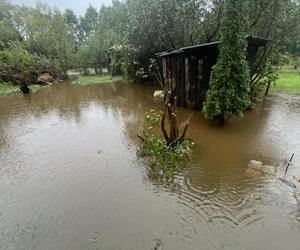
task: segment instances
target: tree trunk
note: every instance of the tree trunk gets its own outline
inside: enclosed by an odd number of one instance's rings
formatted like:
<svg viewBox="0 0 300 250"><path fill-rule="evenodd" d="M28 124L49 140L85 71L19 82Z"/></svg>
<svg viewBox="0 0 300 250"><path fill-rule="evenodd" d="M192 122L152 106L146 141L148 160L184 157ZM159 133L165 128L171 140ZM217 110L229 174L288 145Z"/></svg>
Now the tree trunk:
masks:
<svg viewBox="0 0 300 250"><path fill-rule="evenodd" d="M84 74L86 77L88 74L88 73L86 68L83 68Z"/></svg>
<svg viewBox="0 0 300 250"><path fill-rule="evenodd" d="M265 95L266 96L268 96L271 85L271 82L269 81L266 88Z"/></svg>
<svg viewBox="0 0 300 250"><path fill-rule="evenodd" d="M29 94L30 92L30 90L27 84L26 83L22 83L20 87L20 91L21 90L23 94Z"/></svg>

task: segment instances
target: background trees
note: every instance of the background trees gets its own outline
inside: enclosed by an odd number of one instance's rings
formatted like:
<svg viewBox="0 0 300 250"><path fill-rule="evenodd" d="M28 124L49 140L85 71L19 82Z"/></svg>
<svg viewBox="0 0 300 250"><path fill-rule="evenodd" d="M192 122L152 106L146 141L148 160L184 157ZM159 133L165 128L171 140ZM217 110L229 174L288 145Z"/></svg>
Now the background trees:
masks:
<svg viewBox="0 0 300 250"><path fill-rule="evenodd" d="M104 67L113 68L116 61L112 56L112 51L121 55L119 62L122 66L118 72L128 74L135 78L135 72L140 68L147 68L150 59L158 52L201 43L215 41L220 38L220 25L224 12L224 0L127 0L123 1L113 0L112 6L103 6L99 9L89 6L83 16L77 16L73 11L68 9L63 12L40 3L35 8L16 6L4 0L0 0L0 49L9 48L11 43L20 42L28 52L46 59L58 68L64 76L68 69L75 68L87 72L86 68L93 68L98 72ZM258 99L266 86L274 76L272 66L281 62L282 58L296 64L300 51L299 31L300 27L300 7L299 0L245 0L246 13L249 17L249 23L247 34L261 36L271 40L266 49L260 51L257 63L250 75L251 79L250 98L253 103ZM116 48L122 48L122 52L117 52Z"/></svg>

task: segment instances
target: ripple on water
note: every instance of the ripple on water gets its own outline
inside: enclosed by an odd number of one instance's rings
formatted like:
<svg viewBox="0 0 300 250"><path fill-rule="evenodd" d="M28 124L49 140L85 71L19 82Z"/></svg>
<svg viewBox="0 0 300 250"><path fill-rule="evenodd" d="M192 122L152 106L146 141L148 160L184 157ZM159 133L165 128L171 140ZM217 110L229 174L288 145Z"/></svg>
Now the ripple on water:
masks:
<svg viewBox="0 0 300 250"><path fill-rule="evenodd" d="M207 126L200 116L194 116L190 132L199 148L195 148L196 160L192 167L180 175L173 187L162 184L145 174L147 181L143 181L144 165L136 162L135 152L130 152L124 143L129 143L129 148L136 145L136 130L142 123L143 112L155 105L142 95L140 89L144 86L130 85L120 85L113 89L107 85L79 88L61 84L59 92L49 88L47 92L42 91L28 103L22 98L10 98L7 105L1 106L0 118L1 122L0 149L0 171L1 201L0 222L9 233L3 237L5 246L31 248L31 241L25 239L37 231L28 221L35 219L34 224L47 226L38 228L40 235L52 234L56 236L51 247L58 249L60 238L77 240L82 232L82 241L87 242L93 247L108 240L104 232L114 227L112 235L126 235L131 228L133 232L132 240L150 240L150 248L161 249L168 247L168 238L180 246L181 241L186 241L186 250L191 243L193 250L198 242L205 245L202 249L243 248L236 240L246 232L267 226L286 226L288 222L295 228L300 225L300 214L299 205L294 198L288 196L292 191L277 180L278 175L284 171L283 163L273 175L247 173L246 163L251 159L261 160L270 165L290 156L290 151L299 151L299 132L295 129L299 123L299 98L280 96L267 100L265 109L247 115L243 121L237 121L221 129ZM172 236L150 234L149 230L157 232L172 232ZM116 248L128 248L125 242L116 242ZM290 171L298 171L298 163L296 158ZM65 230L69 221L71 227L77 226L81 229ZM23 221L17 229L13 224L16 220ZM137 238L140 229L146 239ZM56 235L54 224L61 226ZM233 240L227 240L228 233ZM221 240L228 244L223 247ZM90 228L93 223L98 227ZM151 188L144 188L150 184Z"/></svg>
<svg viewBox="0 0 300 250"><path fill-rule="evenodd" d="M194 217L194 220L203 223L207 223L215 226L219 225L224 228L243 228L261 222L264 218L264 212L259 208L265 204L276 201L278 198L278 183L274 181L274 177L264 176L255 180L246 176L242 178L236 179L236 175L231 173L232 174L222 177L224 178L222 183L198 184L193 182L193 177L186 175L182 183L182 186L177 191L178 199L178 203L189 210ZM189 218L186 218L186 215L178 213L178 217L185 223L189 223ZM248 189L240 188L246 186L248 186ZM270 181L266 181L265 177L270 179Z"/></svg>

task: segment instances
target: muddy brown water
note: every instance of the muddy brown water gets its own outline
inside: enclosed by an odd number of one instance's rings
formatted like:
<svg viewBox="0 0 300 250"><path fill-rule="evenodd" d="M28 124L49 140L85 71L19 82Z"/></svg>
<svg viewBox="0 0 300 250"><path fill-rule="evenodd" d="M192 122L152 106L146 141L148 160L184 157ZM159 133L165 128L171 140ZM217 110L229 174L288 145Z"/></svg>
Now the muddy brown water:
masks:
<svg viewBox="0 0 300 250"><path fill-rule="evenodd" d="M156 180L147 167L136 155L139 142L136 136L138 129L144 125L143 114L151 108L161 108L150 97L155 87L122 83L82 86L61 83L41 90L29 96L16 95L0 97L0 249L53 249L57 250L72 249L78 250L97 249L273 249L300 249L300 205L294 197L295 192L299 191L299 184L295 190L277 179L283 176L286 163L291 154L296 154L286 178L291 180L294 175L300 175L300 96L284 95L273 95L254 111L246 115L243 120L233 120L223 128L209 126L197 112L193 116L189 136L195 143L192 162L172 185ZM257 160L275 167L275 174L264 174L258 171L249 171L247 165L250 160ZM191 110L183 110L187 115Z"/></svg>

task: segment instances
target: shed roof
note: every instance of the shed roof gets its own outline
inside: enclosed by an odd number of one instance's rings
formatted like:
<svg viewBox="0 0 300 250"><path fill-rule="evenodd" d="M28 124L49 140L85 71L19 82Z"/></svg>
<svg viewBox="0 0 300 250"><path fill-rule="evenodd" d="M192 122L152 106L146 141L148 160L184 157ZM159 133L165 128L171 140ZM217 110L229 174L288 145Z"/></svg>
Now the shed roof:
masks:
<svg viewBox="0 0 300 250"><path fill-rule="evenodd" d="M179 54L186 52L190 52L194 50L199 50L204 49L217 47L220 43L220 41L216 41L216 42L207 43L203 44L185 47L171 51L167 51L158 53L155 55L158 57L162 57ZM265 46L269 40L266 39L261 37L255 36L247 36L248 43L251 44L255 44L259 46Z"/></svg>

